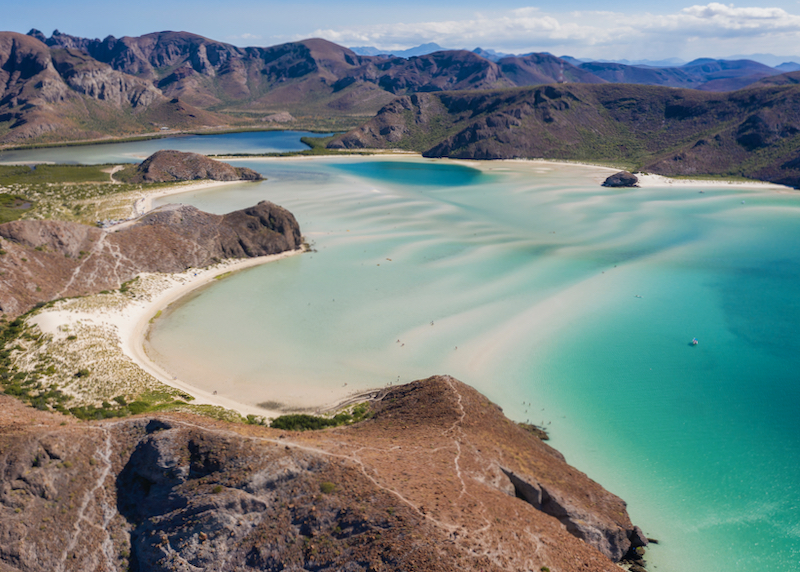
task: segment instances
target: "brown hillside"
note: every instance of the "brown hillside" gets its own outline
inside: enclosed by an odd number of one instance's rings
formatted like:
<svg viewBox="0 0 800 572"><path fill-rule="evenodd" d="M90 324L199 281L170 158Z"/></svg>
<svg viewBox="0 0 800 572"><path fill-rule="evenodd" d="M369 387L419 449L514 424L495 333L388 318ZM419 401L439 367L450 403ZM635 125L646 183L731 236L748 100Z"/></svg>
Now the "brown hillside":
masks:
<svg viewBox="0 0 800 572"><path fill-rule="evenodd" d="M229 120L214 114L169 100L149 81L117 70L76 48L49 47L33 37L9 32L0 32L0 127L5 126L8 130L0 135L0 142L18 142L34 139L42 141L58 141L116 136L152 131L163 125L170 127L197 127L226 124Z"/></svg>
<svg viewBox="0 0 800 572"><path fill-rule="evenodd" d="M8 397L0 396L0 534L4 539L0 553L3 565L26 570L177 570L218 569L255 570L298 569L364 571L368 570L515 571L541 570L611 572L620 569L602 552L612 550L614 556L643 539L626 516L624 503L563 461L559 454L505 418L496 406L467 386L445 375L388 390L374 404L375 418L353 426L317 432L294 433L173 414L58 426L61 417L25 409ZM540 491L544 504L519 499L523 491Z"/></svg>
<svg viewBox="0 0 800 572"><path fill-rule="evenodd" d="M328 145L333 148L399 148L420 151L426 156L481 159L542 158L590 161L611 161L666 175L712 174L747 177L800 187L800 163L797 151L800 146L800 86L750 88L730 93L716 93L649 86L609 84L592 85L566 84L561 85L487 92L455 92L406 96L384 107L379 114L365 125L335 139Z"/></svg>
<svg viewBox="0 0 800 572"><path fill-rule="evenodd" d="M300 248L302 241L298 224L291 213L267 201L263 201L256 206L224 215L213 215L185 205L168 205L145 215L131 225L119 230L112 227L106 230L73 223L57 221L15 221L0 225L0 244L5 253L0 259L0 315L14 317L31 309L35 304L64 297L84 295L119 288L120 284L143 272L180 272L192 267L205 267L220 259L254 257Z"/></svg>

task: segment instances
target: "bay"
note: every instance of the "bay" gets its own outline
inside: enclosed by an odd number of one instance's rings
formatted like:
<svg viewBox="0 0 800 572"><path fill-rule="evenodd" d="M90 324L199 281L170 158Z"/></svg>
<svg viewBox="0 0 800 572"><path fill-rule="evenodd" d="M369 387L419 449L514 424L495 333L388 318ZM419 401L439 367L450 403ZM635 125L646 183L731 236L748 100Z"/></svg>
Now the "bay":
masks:
<svg viewBox="0 0 800 572"><path fill-rule="evenodd" d="M171 197L213 212L227 212L267 198L293 211L316 251L236 274L185 300L159 321L151 334L151 348L185 379L251 403L269 400L274 391L321 403L340 393L448 372L488 395L514 419L544 424L566 459L627 501L633 521L662 542L648 551L651 570L794 570L800 558L800 527L797 484L800 480L800 391L798 387L800 303L800 198L797 193L722 185L609 190L598 186L607 171L591 167L532 163L464 163L433 160L340 157L315 160L248 160L235 163L260 170L269 180ZM112 162L150 153L125 145L111 149L68 148L70 162ZM264 146L237 138L186 150L223 153ZM14 155L17 162L41 150Z"/></svg>
<svg viewBox="0 0 800 572"><path fill-rule="evenodd" d="M592 167L502 163L470 164L418 159L335 159L312 161L245 161L270 179L256 188L203 192L180 198L204 209L222 213L265 198L284 205L296 214L317 252L241 273L199 294L157 324L151 344L181 376L255 404L294 387L298 402L315 394L321 404L347 386L358 390L447 372L483 391L514 419L544 424L567 459L628 502L633 521L661 543L647 552L654 570L792 570L800 555L797 485L800 480L798 360L800 199L797 193L729 186L609 190L598 185L607 172Z"/></svg>

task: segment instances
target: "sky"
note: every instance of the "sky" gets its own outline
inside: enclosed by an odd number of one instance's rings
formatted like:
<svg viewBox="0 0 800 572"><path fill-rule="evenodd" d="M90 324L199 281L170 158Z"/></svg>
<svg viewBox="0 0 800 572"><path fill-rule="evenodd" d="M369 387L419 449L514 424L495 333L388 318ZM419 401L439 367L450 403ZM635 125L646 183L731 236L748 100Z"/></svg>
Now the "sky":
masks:
<svg viewBox="0 0 800 572"><path fill-rule="evenodd" d="M502 0L474 0L407 0L400 2L353 0L295 0L291 2L271 0L135 0L83 0L75 3L62 0L27 0L1 12L0 29L24 33L35 27L49 36L54 29L81 37L136 36L163 30L187 31L241 46L267 46L313 37L322 37L345 46L373 46L384 50L403 49L430 42L452 49L481 47L507 53L543 52L589 59L655 60L676 57L687 61L700 57L729 57L734 55L768 53L800 60L800 0L744 0L744 4L699 3L677 0L606 0L548 0L541 2Z"/></svg>

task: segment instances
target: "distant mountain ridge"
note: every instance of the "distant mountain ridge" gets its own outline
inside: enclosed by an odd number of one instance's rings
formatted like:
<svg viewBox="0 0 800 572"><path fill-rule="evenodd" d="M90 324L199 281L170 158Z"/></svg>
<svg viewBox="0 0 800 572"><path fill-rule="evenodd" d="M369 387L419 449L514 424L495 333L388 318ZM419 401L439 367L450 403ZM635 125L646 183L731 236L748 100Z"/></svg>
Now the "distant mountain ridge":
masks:
<svg viewBox="0 0 800 572"><path fill-rule="evenodd" d="M371 116L399 95L456 90L484 90L557 83L614 83L653 84L713 91L737 89L781 74L778 70L750 61L701 60L676 68L659 68L595 62L573 63L544 52L512 57L478 49L487 57L465 50L445 50L406 58L394 56L363 56L323 39L312 39L268 47L242 48L185 32L164 31L137 37L86 39L55 31L49 38L36 29L26 35L0 31L0 143L42 142L150 132L165 128L190 128L250 124L268 117L324 116L335 117Z"/></svg>
<svg viewBox="0 0 800 572"><path fill-rule="evenodd" d="M371 56L385 55L406 58L424 55L440 51L446 51L449 49L432 42L411 48L402 50L384 50L374 47L354 47L348 48L358 55Z"/></svg>

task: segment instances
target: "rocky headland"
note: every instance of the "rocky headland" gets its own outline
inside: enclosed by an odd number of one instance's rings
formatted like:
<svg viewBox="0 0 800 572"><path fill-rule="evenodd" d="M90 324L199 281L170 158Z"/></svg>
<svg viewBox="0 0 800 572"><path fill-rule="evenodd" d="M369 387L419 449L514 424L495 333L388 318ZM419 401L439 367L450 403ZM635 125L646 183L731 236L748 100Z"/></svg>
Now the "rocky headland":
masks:
<svg viewBox="0 0 800 572"><path fill-rule="evenodd" d="M0 398L0 567L10 570L183 570L214 569L257 570L438 570L483 571L536 570L606 572L619 571L616 561L637 555L647 540L629 520L624 502L566 463L559 453L504 416L500 408L463 383L443 375L382 391L371 404L371 418L351 426L298 433L174 413L86 423L29 408L6 396Z"/></svg>
<svg viewBox="0 0 800 572"><path fill-rule="evenodd" d="M192 267L203 267L227 258L257 257L301 248L302 240L299 225L290 212L270 202L262 201L258 205L223 215L208 214L188 205L166 205L129 223L104 229L69 222L48 220L35 221L21 220L0 225L0 314L12 318L27 311L37 304L64 297L81 296L114 289L143 272L181 272Z"/></svg>

